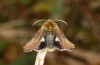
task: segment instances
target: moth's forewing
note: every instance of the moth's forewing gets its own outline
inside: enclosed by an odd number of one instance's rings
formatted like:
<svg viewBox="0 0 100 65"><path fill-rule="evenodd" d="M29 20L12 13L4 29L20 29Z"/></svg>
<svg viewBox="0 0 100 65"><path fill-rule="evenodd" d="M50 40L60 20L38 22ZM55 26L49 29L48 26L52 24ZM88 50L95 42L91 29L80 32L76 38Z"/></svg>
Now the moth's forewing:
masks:
<svg viewBox="0 0 100 65"><path fill-rule="evenodd" d="M68 40L59 28L56 26L56 28L55 33L58 38L58 39L60 43L63 47L65 49L61 49L61 51L64 50L71 50L75 49L75 45Z"/></svg>
<svg viewBox="0 0 100 65"><path fill-rule="evenodd" d="M43 28L39 29L39 30L34 36L23 48L25 52L29 52L33 50L37 49L40 43L41 38L44 36L44 32L45 33Z"/></svg>

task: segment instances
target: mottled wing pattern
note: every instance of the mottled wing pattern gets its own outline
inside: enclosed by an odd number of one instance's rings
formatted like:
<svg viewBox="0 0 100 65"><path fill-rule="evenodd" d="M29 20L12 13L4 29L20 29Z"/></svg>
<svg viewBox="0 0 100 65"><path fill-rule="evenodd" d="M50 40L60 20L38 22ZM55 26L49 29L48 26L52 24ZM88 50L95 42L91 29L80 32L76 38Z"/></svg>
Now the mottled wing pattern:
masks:
<svg viewBox="0 0 100 65"><path fill-rule="evenodd" d="M71 50L75 49L75 45L68 40L59 28L56 26L56 28L55 33L58 38L58 39L60 43L64 49L61 49L61 51L64 50Z"/></svg>
<svg viewBox="0 0 100 65"><path fill-rule="evenodd" d="M40 43L41 39L44 35L45 31L44 33L44 29L40 28L42 29L39 29L39 30L34 36L23 48L25 52L29 52L33 50L36 50L38 47Z"/></svg>

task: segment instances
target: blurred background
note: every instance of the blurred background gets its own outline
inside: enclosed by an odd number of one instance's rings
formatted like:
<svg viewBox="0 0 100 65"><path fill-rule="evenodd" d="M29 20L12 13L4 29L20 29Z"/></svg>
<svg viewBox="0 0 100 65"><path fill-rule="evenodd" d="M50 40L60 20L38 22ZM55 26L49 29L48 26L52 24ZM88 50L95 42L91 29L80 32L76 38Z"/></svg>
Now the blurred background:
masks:
<svg viewBox="0 0 100 65"><path fill-rule="evenodd" d="M23 46L31 39L41 26L44 23L42 22L38 23L34 26L32 28L32 24L36 21L42 19L60 19L65 21L69 24L68 25L67 27L64 23L58 22L57 23L59 27L70 41L74 43L76 45L76 49L74 51L70 52L64 51L62 52L57 50L51 53L48 53L46 56L44 65L100 65L100 0L0 0L0 65L34 65L35 60L36 58L36 54L38 54L34 51L28 53L24 53L23 50Z"/></svg>

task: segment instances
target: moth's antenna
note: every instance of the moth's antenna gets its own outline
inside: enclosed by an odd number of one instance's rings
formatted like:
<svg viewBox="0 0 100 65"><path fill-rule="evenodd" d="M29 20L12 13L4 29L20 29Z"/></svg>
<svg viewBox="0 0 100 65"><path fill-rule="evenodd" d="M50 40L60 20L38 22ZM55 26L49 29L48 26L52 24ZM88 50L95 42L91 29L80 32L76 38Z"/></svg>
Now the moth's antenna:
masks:
<svg viewBox="0 0 100 65"><path fill-rule="evenodd" d="M57 19L53 20L56 21L60 21L66 24L67 25L68 25L65 21Z"/></svg>
<svg viewBox="0 0 100 65"><path fill-rule="evenodd" d="M47 21L45 20L38 20L34 23L33 23L32 27L33 26L37 23L43 21Z"/></svg>

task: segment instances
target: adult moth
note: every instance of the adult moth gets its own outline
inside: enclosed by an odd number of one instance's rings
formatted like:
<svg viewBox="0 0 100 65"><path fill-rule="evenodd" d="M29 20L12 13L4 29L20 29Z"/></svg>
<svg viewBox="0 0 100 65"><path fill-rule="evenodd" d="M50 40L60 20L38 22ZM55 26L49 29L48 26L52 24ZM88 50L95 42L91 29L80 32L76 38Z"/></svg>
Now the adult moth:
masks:
<svg viewBox="0 0 100 65"><path fill-rule="evenodd" d="M35 35L34 36L24 47L24 51L29 52L33 50L38 51L43 49L47 49L48 51L52 50L52 51L56 49L61 50L59 51L71 50L75 49L75 45L69 41L58 27L57 25L53 20L49 19L47 21L45 20L43 21L46 21ZM44 41L41 40L44 38Z"/></svg>
<svg viewBox="0 0 100 65"><path fill-rule="evenodd" d="M41 65L45 62L43 60L45 56L48 51L51 52L55 50L56 49L61 50L59 51L64 51L68 50L69 51L75 49L75 45L69 41L58 27L56 23L54 22L59 21L60 21L66 24L67 24L67 23L61 20L54 20L54 21L50 19L46 20L39 20L34 23L34 24L41 21L45 21L45 22L39 30L29 42L23 47L24 49L24 51L29 52L33 50L37 51L38 53L36 60L35 65Z"/></svg>

